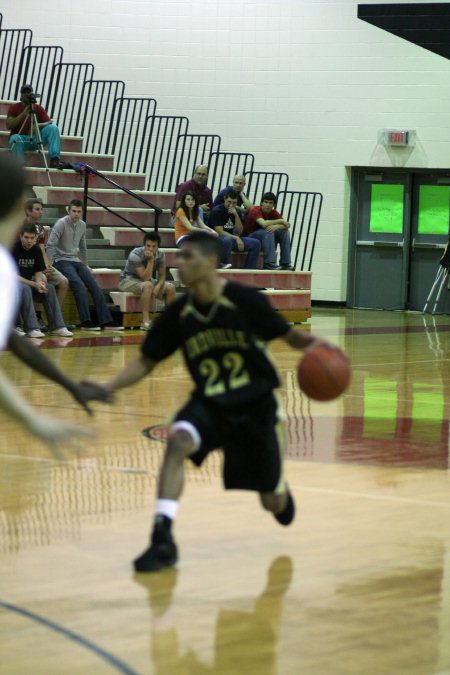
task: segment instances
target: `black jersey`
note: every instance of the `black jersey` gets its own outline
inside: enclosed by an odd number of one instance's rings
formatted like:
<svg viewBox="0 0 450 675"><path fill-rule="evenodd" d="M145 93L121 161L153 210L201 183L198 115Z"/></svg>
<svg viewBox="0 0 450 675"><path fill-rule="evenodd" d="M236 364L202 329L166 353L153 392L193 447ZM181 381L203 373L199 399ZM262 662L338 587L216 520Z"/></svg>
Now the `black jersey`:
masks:
<svg viewBox="0 0 450 675"><path fill-rule="evenodd" d="M279 386L278 375L265 350L265 342L287 334L290 326L283 317L274 311L265 297L254 289L234 283L228 282L223 287L222 292L215 302L207 306L196 305L189 294L169 306L156 320L147 334L141 348L143 355L156 362L162 361L181 347L185 361L196 386L195 393L224 408L229 408L254 401Z"/></svg>

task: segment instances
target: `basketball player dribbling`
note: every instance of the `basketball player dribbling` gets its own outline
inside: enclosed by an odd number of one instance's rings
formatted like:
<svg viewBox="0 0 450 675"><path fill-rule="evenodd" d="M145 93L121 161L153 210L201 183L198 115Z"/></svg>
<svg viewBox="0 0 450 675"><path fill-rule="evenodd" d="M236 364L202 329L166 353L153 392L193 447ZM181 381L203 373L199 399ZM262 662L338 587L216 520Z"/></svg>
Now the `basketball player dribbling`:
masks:
<svg viewBox="0 0 450 675"><path fill-rule="evenodd" d="M278 374L265 352L265 342L279 337L296 350L312 349L320 344L337 349L325 341L293 327L278 313L273 310L264 296L254 289L220 279L216 272L221 256L220 242L202 233L194 233L183 240L179 254L179 271L182 282L190 288L187 294L168 307L157 319L141 345L141 354L105 386L112 392L136 383L153 371L156 365L181 347L186 365L195 384L195 389L188 403L174 416L160 474L154 524L149 548L133 562L137 572L150 572L174 565L178 558L177 547L172 535L172 524L177 514L184 476L184 460L189 457L198 467L214 448L224 448L224 488L258 491L263 508L271 512L280 524L289 526L295 515L294 501L283 476L285 432L282 413L274 391L279 385Z"/></svg>

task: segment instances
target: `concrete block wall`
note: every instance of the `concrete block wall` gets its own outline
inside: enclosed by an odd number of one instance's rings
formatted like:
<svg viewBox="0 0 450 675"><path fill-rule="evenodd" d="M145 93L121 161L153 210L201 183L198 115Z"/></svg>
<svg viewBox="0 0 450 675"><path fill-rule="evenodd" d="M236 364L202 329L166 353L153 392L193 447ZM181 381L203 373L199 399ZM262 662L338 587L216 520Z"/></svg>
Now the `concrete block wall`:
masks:
<svg viewBox="0 0 450 675"><path fill-rule="evenodd" d="M272 2L249 0L104 0L50 0L38 5L35 0L3 1L4 27L31 27L36 44L62 44L66 60L94 62L96 78L118 78L126 81L126 94L156 97L159 113L188 115L191 133L216 133L222 136L222 150L255 153L257 169L288 171L291 189L321 191L324 195L324 206L313 269L313 299L340 301L346 297L349 176L347 167L375 162L388 165L389 159L375 152L378 130L385 127L416 129L420 148L408 159L408 166L447 167L450 154L450 128L447 121L450 101L449 61L358 20L356 0L279 0Z"/></svg>

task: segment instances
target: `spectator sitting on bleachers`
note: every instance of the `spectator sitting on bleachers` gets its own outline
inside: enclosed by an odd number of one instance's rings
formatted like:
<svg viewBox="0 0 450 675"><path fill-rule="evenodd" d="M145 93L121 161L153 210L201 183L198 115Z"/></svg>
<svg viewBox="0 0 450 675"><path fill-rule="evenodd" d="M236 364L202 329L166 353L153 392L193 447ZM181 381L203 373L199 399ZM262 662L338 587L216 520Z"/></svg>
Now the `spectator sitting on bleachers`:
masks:
<svg viewBox="0 0 450 675"><path fill-rule="evenodd" d="M45 247L48 240L48 232L40 222L42 217L43 207L42 200L37 198L30 198L25 203L25 212L26 216L25 223L32 224L35 226L37 235L37 244L40 249L46 266L44 272L49 283L55 287L57 298L61 307L69 287L69 283L66 277L54 267L50 264Z"/></svg>
<svg viewBox="0 0 450 675"><path fill-rule="evenodd" d="M261 205L253 207L247 215L244 227L244 234L251 238L254 238L260 241L264 257L264 269L282 270L292 270L289 231L290 225L279 212L275 210L276 202L276 196L271 192L267 192L262 195ZM278 244L280 248L280 265L278 266L276 260L276 247Z"/></svg>
<svg viewBox="0 0 450 675"><path fill-rule="evenodd" d="M123 292L130 292L141 297L142 321L140 330L149 330L151 325L149 313L152 300L164 298L166 306L174 300L176 295L175 285L166 281L165 253L159 248L161 241L159 234L153 232L144 234L143 246L133 249L129 255L119 283L119 290Z"/></svg>
<svg viewBox="0 0 450 675"><path fill-rule="evenodd" d="M171 212L173 217L180 206L182 196L189 190L193 191L198 200L202 220L207 224L213 201L211 188L207 187L208 171L208 167L204 165L200 165L195 168L193 178L178 185L176 189L176 193L173 206Z"/></svg>
<svg viewBox="0 0 450 675"><path fill-rule="evenodd" d="M247 214L253 207L253 203L249 200L244 192L244 189L246 182L244 175L240 174L234 177L232 186L227 186L220 191L214 200L213 204L213 208L224 203L224 199L226 194L231 187L237 192L238 196L237 206L242 213L241 221L244 223L245 218Z"/></svg>
<svg viewBox="0 0 450 675"><path fill-rule="evenodd" d="M31 109L35 111L43 145L48 145L49 163L50 168L65 169L67 164L61 161L60 156L61 151L60 144L60 133L59 129L42 106L32 102L33 90L32 85L25 84L20 89L21 101L8 107L6 123L7 128L10 132L9 145L13 153L24 163L24 152L38 149L38 144L35 136L30 135L31 129Z"/></svg>
<svg viewBox="0 0 450 675"><path fill-rule="evenodd" d="M119 326L113 322L111 314L107 306L102 290L98 285L88 265L87 258L86 233L86 223L81 219L82 211L82 201L73 198L68 207L68 215L58 220L52 228L47 245L47 254L50 262L68 279L70 288L73 292L81 322L81 327L85 330L91 331L110 330L123 330L123 326ZM86 287L93 298L97 315L98 326L91 321L88 297Z"/></svg>
<svg viewBox="0 0 450 675"><path fill-rule="evenodd" d="M245 266L246 269L256 269L261 246L260 242L253 238L247 237L242 237L243 225L236 207L238 199L238 195L233 188L230 187L224 198L224 203L213 208L211 212L210 221L211 227L215 228L221 242L223 251L222 264L225 267L232 267L230 260L232 251L248 251Z"/></svg>
<svg viewBox="0 0 450 675"><path fill-rule="evenodd" d="M48 284L44 272L46 266L40 249L36 242L37 237L34 224L24 224L21 229L20 240L16 242L12 250L12 255L16 263L20 285L20 302L19 311L22 317L25 332L28 337L35 338L46 337L40 329L33 302L38 302L44 305L48 320L50 333L63 337L70 337L74 334L65 327L63 318L54 287Z"/></svg>
<svg viewBox="0 0 450 675"><path fill-rule="evenodd" d="M184 238L194 231L201 229L207 233L216 237L218 236L215 230L205 225L200 216L199 211L199 204L197 198L192 190L188 190L181 198L180 205L175 214L175 219L174 223L175 229L175 237L176 245L179 246Z"/></svg>

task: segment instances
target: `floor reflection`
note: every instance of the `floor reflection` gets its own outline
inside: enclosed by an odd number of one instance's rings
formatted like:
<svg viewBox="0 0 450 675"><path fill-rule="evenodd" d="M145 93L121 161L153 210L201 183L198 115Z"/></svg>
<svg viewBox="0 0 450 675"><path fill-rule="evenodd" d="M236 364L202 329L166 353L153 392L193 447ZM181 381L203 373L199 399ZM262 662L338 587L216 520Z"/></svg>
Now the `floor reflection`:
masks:
<svg viewBox="0 0 450 675"><path fill-rule="evenodd" d="M293 562L289 556L280 556L273 560L268 569L266 586L253 602L253 608L247 611L232 607L220 608L216 617L213 640L214 652L212 663L201 657L189 646L186 650L182 645L181 626L186 624L180 620L180 632L177 623L177 606L176 589L178 573L177 569L168 569L156 574L135 574L134 581L146 590L151 614L150 657L154 667L153 671L161 675L173 675L178 672L188 675L223 675L233 673L257 672L261 675L277 675L277 661L278 639L284 599L293 578ZM191 620L195 624L195 613Z"/></svg>

